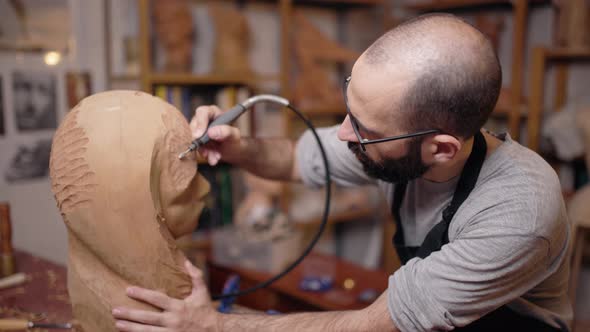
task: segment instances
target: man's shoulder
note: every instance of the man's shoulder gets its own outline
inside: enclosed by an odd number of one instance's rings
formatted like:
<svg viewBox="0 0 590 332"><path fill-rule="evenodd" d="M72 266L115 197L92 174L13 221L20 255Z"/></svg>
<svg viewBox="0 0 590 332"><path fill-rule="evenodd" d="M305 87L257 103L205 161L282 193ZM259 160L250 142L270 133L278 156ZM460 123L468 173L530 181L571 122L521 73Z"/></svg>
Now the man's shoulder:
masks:
<svg viewBox="0 0 590 332"><path fill-rule="evenodd" d="M567 223L560 183L555 171L544 159L534 152L512 140L505 142L486 160L474 192L470 195L471 205L467 212L476 220L485 220L486 224L490 223L515 230L520 230L524 234L545 236L559 228L565 227Z"/></svg>
<svg viewBox="0 0 590 332"><path fill-rule="evenodd" d="M549 163L538 154L508 137L506 137L504 142L488 157L482 169L481 178L490 181L498 182L504 185L514 184L523 186L522 190L551 190L561 193L560 185L558 177L555 171Z"/></svg>

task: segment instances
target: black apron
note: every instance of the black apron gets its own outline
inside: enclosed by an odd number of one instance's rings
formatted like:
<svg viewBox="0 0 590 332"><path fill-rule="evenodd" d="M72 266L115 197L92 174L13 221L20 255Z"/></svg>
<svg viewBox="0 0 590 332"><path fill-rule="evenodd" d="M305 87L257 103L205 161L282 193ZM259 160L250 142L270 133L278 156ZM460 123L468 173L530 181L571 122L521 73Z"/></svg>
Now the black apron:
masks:
<svg viewBox="0 0 590 332"><path fill-rule="evenodd" d="M448 234L449 225L456 212L469 195L475 186L486 155L487 147L483 134L479 131L474 137L473 148L461 174L451 202L442 212L442 221L434 226L426 236L424 241L420 247L405 246L400 214L400 208L406 191L407 183L396 184L393 200L392 211L397 227L396 233L393 239L393 243L403 264L415 257L425 258L433 252L439 251L445 244L449 243ZM545 332L562 331L532 317L520 315L504 305L464 327L457 327L452 331L500 331L505 332L516 331L520 332L525 331Z"/></svg>

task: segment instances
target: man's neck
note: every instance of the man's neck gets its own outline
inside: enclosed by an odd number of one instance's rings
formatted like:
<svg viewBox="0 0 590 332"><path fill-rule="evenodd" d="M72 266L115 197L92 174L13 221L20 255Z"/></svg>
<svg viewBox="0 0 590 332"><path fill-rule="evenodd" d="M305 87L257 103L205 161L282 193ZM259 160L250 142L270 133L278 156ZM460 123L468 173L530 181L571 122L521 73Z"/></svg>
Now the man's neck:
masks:
<svg viewBox="0 0 590 332"><path fill-rule="evenodd" d="M433 182L446 182L455 177L460 175L471 152L473 148L474 139L470 138L469 140L465 141L461 148L455 157L449 163L441 164L434 166L423 175L422 178Z"/></svg>

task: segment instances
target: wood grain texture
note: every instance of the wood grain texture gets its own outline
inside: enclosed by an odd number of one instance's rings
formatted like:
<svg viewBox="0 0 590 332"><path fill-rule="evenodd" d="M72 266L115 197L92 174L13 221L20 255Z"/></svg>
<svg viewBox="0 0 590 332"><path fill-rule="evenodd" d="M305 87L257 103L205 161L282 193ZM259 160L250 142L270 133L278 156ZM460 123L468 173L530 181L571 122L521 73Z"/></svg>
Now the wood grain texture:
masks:
<svg viewBox="0 0 590 332"><path fill-rule="evenodd" d="M77 122L77 117L80 111L80 104L67 115L62 124L56 133L52 145L52 151L50 159L50 168L51 186L59 209L63 216L77 208L83 208L91 201L93 192L97 185L95 173L90 168L87 161L84 156L84 152L89 141L85 133L84 129L79 126Z"/></svg>

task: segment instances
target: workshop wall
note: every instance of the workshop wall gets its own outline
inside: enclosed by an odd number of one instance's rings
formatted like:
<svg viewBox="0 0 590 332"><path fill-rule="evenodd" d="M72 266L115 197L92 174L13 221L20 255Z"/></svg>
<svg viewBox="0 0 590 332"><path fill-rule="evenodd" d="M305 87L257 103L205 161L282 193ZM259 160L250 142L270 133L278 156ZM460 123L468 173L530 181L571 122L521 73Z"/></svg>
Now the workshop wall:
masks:
<svg viewBox="0 0 590 332"><path fill-rule="evenodd" d="M19 121L15 114L17 100L15 82L29 79L40 84L49 81L43 87L52 99L57 125L69 109L66 94L66 74L71 73L87 73L93 91L103 91L106 86L106 67L104 53L104 13L102 1L71 1L67 0L63 2L68 13L71 31L69 42L70 52L62 56L61 61L53 66L47 65L44 61L44 55L27 52L0 52L0 75L2 82L2 99L4 114L4 133L0 135L0 201L9 201L11 210L14 247L65 265L67 258L67 238L65 228L50 189L48 170L34 165L42 165L48 161L51 140L55 131L53 124L37 126L23 131L26 121ZM0 9L1 20L6 21L11 13L10 8Z"/></svg>

